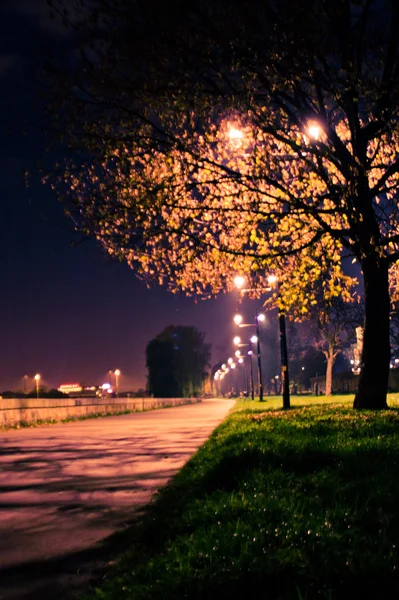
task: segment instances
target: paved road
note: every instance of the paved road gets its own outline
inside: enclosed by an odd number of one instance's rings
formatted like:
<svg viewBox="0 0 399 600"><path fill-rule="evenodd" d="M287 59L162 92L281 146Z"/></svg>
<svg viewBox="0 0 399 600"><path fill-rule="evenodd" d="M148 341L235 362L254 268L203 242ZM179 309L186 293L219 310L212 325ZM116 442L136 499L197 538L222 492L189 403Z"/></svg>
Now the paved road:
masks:
<svg viewBox="0 0 399 600"><path fill-rule="evenodd" d="M41 598L61 600L84 584L107 554L107 542L113 539L112 534L125 528L150 499L154 492L167 482L207 438L233 405L234 401L210 399L197 404L140 413L0 433L0 600L16 600Z"/></svg>

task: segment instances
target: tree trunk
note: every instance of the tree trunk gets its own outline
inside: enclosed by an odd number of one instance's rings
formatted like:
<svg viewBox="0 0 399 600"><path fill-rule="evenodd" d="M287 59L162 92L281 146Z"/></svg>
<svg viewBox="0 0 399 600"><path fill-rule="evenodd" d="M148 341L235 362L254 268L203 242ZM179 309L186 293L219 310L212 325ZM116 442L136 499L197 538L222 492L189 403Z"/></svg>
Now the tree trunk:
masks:
<svg viewBox="0 0 399 600"><path fill-rule="evenodd" d="M390 305L388 281L388 263L375 257L362 260L362 267L364 282L365 315L363 345L361 357L361 369L358 386L354 403L354 408L363 409L383 409L387 407L386 398L388 383L390 355L389 328L389 317Z"/></svg>
<svg viewBox="0 0 399 600"><path fill-rule="evenodd" d="M334 349L329 345L328 349L325 354L327 359L326 374L326 379L325 396L331 396L332 392L332 374L334 362Z"/></svg>

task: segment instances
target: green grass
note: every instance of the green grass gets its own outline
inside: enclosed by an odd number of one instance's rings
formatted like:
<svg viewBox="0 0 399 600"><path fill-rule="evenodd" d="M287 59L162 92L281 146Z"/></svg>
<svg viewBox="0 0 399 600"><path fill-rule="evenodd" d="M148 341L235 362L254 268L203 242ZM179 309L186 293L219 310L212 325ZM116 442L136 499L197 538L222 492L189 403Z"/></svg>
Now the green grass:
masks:
<svg viewBox="0 0 399 600"><path fill-rule="evenodd" d="M298 397L293 400L294 407L288 411L280 411L281 398L273 398L263 403L239 401L236 409L158 497L145 516L129 534L130 549L122 556L102 587L91 592L86 598L109 600L187 599L191 600L225 598L288 599L399 598L399 411L395 408L381 412L351 410L352 396L343 396L331 399ZM397 397L391 396L389 404L397 404Z"/></svg>

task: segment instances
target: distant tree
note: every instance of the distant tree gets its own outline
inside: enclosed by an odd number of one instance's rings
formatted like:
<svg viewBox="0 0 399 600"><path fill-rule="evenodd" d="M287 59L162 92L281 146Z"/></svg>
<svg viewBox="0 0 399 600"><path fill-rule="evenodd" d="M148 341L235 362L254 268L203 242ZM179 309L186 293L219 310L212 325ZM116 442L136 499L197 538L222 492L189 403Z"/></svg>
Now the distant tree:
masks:
<svg viewBox="0 0 399 600"><path fill-rule="evenodd" d="M52 398L67 398L70 396L69 395L59 391L58 389L54 388L52 388L44 393L43 396L43 397Z"/></svg>
<svg viewBox="0 0 399 600"><path fill-rule="evenodd" d="M338 355L346 348L356 340L356 329L362 322L362 305L358 303L344 303L341 298L337 298L332 302L320 306L315 316L316 332L315 347L325 354L326 360L326 395L329 396L332 392L332 380L334 364Z"/></svg>
<svg viewBox="0 0 399 600"><path fill-rule="evenodd" d="M302 323L293 325L290 331L290 339L293 332L294 343L290 347L291 355L296 357L292 361L292 374L296 373L294 368L299 367L298 360L303 362L306 352L311 348L320 353L324 354L325 359L324 364L326 368L320 368L320 363L315 371L320 375L325 369L326 379L326 396L332 395L332 384L333 368L338 355L355 341L355 330L362 322L363 309L361 303L357 302L347 303L338 297L327 300L319 293L318 304L311 309L310 317ZM309 366L307 366L303 375L309 377Z"/></svg>
<svg viewBox="0 0 399 600"><path fill-rule="evenodd" d="M156 397L186 397L197 396L201 394L206 374L206 369L209 364L211 354L210 345L204 342L204 334L194 327L182 326L169 326L146 346L146 364L148 371L148 380L149 392Z"/></svg>
<svg viewBox="0 0 399 600"><path fill-rule="evenodd" d="M24 396L23 392L21 395L21 392L9 390L5 390L7 391L3 391L1 395L3 399L18 398L22 397Z"/></svg>

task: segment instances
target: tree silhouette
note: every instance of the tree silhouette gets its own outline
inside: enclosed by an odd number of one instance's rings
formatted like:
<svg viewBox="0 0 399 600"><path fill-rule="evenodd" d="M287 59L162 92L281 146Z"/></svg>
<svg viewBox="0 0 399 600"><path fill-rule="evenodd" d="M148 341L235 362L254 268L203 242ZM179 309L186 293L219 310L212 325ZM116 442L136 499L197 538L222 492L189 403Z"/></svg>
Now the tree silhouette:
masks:
<svg viewBox="0 0 399 600"><path fill-rule="evenodd" d="M156 397L191 397L201 395L207 367L210 359L210 345L204 342L204 334L194 327L180 326L169 326L146 346L146 364L148 371L149 392Z"/></svg>

